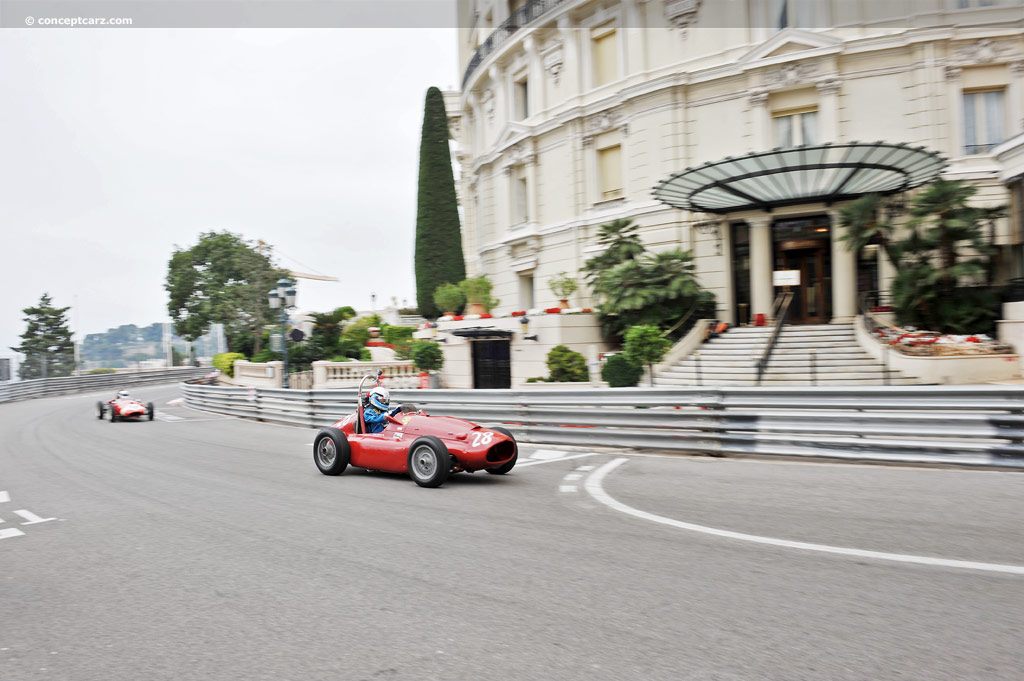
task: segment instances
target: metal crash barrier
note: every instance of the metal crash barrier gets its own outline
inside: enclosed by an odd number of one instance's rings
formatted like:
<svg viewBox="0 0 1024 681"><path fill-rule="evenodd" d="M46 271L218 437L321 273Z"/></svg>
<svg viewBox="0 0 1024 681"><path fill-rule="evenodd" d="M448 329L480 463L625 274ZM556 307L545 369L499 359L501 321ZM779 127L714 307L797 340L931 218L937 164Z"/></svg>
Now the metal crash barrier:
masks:
<svg viewBox="0 0 1024 681"><path fill-rule="evenodd" d="M122 387L174 382L202 377L214 370L209 367L182 367L148 371L112 373L38 379L0 384L0 403L4 402L73 393L89 392L106 389L118 390Z"/></svg>
<svg viewBox="0 0 1024 681"><path fill-rule="evenodd" d="M877 461L944 463L1024 468L1024 390L1015 386L901 386L897 387L697 388L651 388L591 390L391 390L393 403L411 403L435 415L451 415L483 424L506 425L521 442L643 448L684 451L715 456L742 455L808 456ZM200 409L247 418L312 427L324 426L354 411L356 390L292 390L182 385L187 405Z"/></svg>

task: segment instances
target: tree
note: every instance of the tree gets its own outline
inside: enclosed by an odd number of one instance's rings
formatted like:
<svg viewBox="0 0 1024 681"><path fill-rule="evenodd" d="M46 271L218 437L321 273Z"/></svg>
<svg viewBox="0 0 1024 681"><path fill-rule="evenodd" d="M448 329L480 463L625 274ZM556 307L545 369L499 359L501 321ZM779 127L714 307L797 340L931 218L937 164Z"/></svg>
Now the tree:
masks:
<svg viewBox="0 0 1024 681"><path fill-rule="evenodd" d="M557 345L548 352L546 364L549 370L549 381L556 382L579 382L589 380L589 374L584 356L578 352L574 351L563 345Z"/></svg>
<svg viewBox="0 0 1024 681"><path fill-rule="evenodd" d="M176 248L169 262L165 288L169 295L168 310L174 323L175 333L193 342L204 334L211 323L223 323L230 350L256 354L261 348L263 326L277 320L269 306L267 294L279 278L288 276L288 272L274 267L268 254L259 252L254 246L237 235L225 231L202 233L197 244L187 249Z"/></svg>
<svg viewBox="0 0 1024 681"><path fill-rule="evenodd" d="M586 261L582 269L585 279L592 285L596 285L603 273L615 266L636 258L645 252L638 234L639 227L629 219L619 219L603 225L598 229L597 240L598 244L605 247L604 251L598 255Z"/></svg>
<svg viewBox="0 0 1024 681"><path fill-rule="evenodd" d="M449 146L449 129L442 93L437 87L430 87L426 96L421 137L415 250L415 271L419 312L426 317L436 318L440 313L434 301L434 292L440 284L462 281L466 276L456 195Z"/></svg>
<svg viewBox="0 0 1024 681"><path fill-rule="evenodd" d="M19 346L9 348L25 355L25 360L19 364L18 375L23 380L45 377L70 376L75 369L74 346L65 314L71 307L58 308L52 305L52 298L44 292L36 306L23 309L24 320L27 324L26 331L20 336L22 342Z"/></svg>
<svg viewBox="0 0 1024 681"><path fill-rule="evenodd" d="M985 228L1006 213L1004 207L986 208L968 204L977 190L963 182L939 179L922 191L911 201L909 232L903 239L895 239L895 227L879 219L880 203L877 196L862 197L842 210L841 223L845 228L849 250L858 250L871 241L879 241L898 271L892 285L893 304L899 323L943 332L978 333L990 331L998 312L998 298L992 290L978 284L991 284L994 250Z"/></svg>
<svg viewBox="0 0 1024 681"><path fill-rule="evenodd" d="M410 356L415 366L422 371L434 371L438 370L443 366L444 360L443 354L439 344L435 342L427 341L416 341L412 343L410 351Z"/></svg>
<svg viewBox="0 0 1024 681"><path fill-rule="evenodd" d="M659 362L671 347L671 343L663 337L658 327L651 325L642 325L632 327L626 332L623 353L628 361L638 365L644 365L648 367L651 384L653 387L653 365Z"/></svg>

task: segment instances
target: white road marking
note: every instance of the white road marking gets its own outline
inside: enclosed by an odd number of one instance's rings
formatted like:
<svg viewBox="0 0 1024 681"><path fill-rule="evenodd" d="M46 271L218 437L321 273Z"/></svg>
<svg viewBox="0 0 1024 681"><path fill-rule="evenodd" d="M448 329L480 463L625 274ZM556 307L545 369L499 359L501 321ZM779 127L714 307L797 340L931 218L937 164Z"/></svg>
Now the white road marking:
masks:
<svg viewBox="0 0 1024 681"><path fill-rule="evenodd" d="M598 455L597 451L596 452L586 453L568 456L564 456L558 459L534 460L528 460L522 463L518 463L516 467L518 468L535 465L545 464L560 461Z"/></svg>
<svg viewBox="0 0 1024 681"><path fill-rule="evenodd" d="M174 415L157 413L153 416L158 420L167 422L180 421L186 420L183 417L175 416Z"/></svg>
<svg viewBox="0 0 1024 681"><path fill-rule="evenodd" d="M596 467L593 465L582 465L584 466L580 466L575 470L582 471L590 471L594 469Z"/></svg>
<svg viewBox="0 0 1024 681"><path fill-rule="evenodd" d="M573 493L577 492L577 487L574 485L560 485L559 490L560 492L564 492Z"/></svg>
<svg viewBox="0 0 1024 681"><path fill-rule="evenodd" d="M532 459L545 460L562 458L566 455L564 451L554 450L548 450L543 449L534 451L532 455L528 458Z"/></svg>
<svg viewBox="0 0 1024 681"><path fill-rule="evenodd" d="M10 501L10 497L8 492L6 491L0 491L0 503L8 502Z"/></svg>
<svg viewBox="0 0 1024 681"><path fill-rule="evenodd" d="M612 509L646 520L682 529L726 538L794 549L925 565L1024 575L1024 566L969 561L873 551L772 538L730 531L684 522L635 509L611 497L603 488L603 480L612 471L627 461L627 458L618 458L603 465L591 474L584 483L586 491L596 500Z"/></svg>
<svg viewBox="0 0 1024 681"><path fill-rule="evenodd" d="M563 480L570 481L578 480L583 477L583 473L570 473L565 476Z"/></svg>
<svg viewBox="0 0 1024 681"><path fill-rule="evenodd" d="M166 402L166 405L171 406L178 406L183 404L184 402L184 398L179 398Z"/></svg>
<svg viewBox="0 0 1024 681"><path fill-rule="evenodd" d="M9 529L4 529L0 530L0 540L24 535L25 533L15 528L11 528Z"/></svg>
<svg viewBox="0 0 1024 681"><path fill-rule="evenodd" d="M28 525L46 522L56 520L56 518L41 518L32 512L25 510L18 510L13 512L27 521L19 524L24 525Z"/></svg>

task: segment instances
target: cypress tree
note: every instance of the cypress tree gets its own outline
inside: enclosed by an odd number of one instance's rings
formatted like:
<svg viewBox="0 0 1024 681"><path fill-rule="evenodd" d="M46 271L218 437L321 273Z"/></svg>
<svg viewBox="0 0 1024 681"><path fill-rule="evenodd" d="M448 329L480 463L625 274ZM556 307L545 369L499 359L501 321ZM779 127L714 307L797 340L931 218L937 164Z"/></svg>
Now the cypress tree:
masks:
<svg viewBox="0 0 1024 681"><path fill-rule="evenodd" d="M25 361L19 365L19 377L23 380L45 377L55 377L70 376L75 367L74 347L65 315L69 307L58 308L52 305L52 298L44 292L36 306L23 309L27 326L25 333L21 334L22 342L19 346L10 348L25 355Z"/></svg>
<svg viewBox="0 0 1024 681"><path fill-rule="evenodd" d="M427 90L421 137L415 254L415 268L418 309L424 317L435 318L440 313L433 300L434 291L440 284L457 283L465 278L465 265L462 248L460 223L449 146L449 129L442 93L437 87Z"/></svg>

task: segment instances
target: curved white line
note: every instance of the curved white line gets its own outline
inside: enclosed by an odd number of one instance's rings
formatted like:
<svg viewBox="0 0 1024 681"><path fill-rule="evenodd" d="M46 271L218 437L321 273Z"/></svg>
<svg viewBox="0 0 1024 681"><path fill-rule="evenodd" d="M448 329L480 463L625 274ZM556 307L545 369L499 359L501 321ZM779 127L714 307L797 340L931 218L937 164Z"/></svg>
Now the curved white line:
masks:
<svg viewBox="0 0 1024 681"><path fill-rule="evenodd" d="M741 533L684 522L642 511L629 506L611 497L603 488L603 480L613 470L626 462L628 458L618 458L603 465L592 473L586 480L584 486L587 492L597 501L615 510L643 519L681 529L737 540L795 549L916 564L1024 575L1024 566L988 563L873 551L786 540Z"/></svg>

